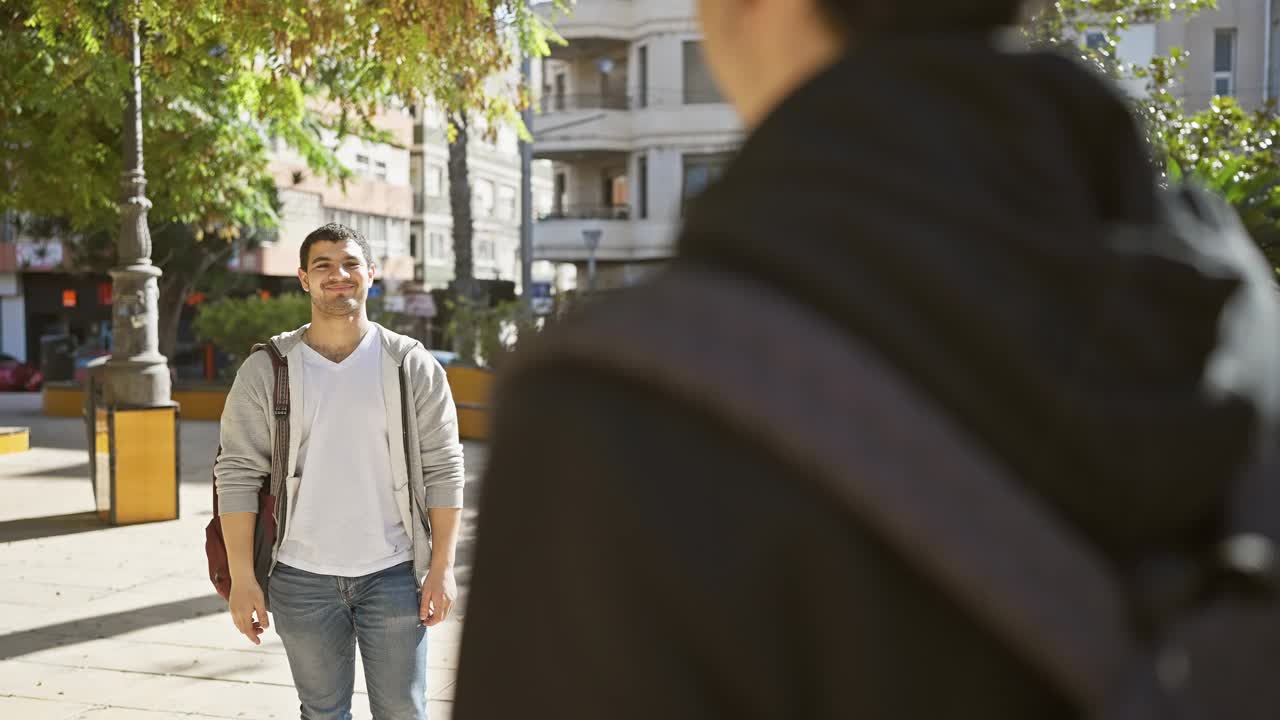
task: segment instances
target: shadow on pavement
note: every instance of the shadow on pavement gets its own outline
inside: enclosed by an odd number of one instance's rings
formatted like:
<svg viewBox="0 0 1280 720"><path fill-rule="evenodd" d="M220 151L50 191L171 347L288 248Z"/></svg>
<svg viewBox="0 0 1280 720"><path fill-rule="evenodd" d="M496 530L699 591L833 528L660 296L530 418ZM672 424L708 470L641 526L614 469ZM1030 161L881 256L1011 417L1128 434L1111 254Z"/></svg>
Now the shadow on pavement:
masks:
<svg viewBox="0 0 1280 720"><path fill-rule="evenodd" d="M85 462L71 465L33 470L26 472L10 473L0 476L0 480L9 479L37 479L82 481L88 484L90 469L89 463Z"/></svg>
<svg viewBox="0 0 1280 720"><path fill-rule="evenodd" d="M227 605L218 595L212 595L160 604L73 621L40 627L0 636L0 661L6 660L53 648L121 635L150 627L227 612Z"/></svg>
<svg viewBox="0 0 1280 720"><path fill-rule="evenodd" d="M50 417L37 414L15 424L30 427L30 444L33 449L73 450L82 452L88 455L87 449L89 445L88 431L83 418Z"/></svg>
<svg viewBox="0 0 1280 720"><path fill-rule="evenodd" d="M99 518L94 511L62 515L20 519L0 522L0 543L14 542L31 539L52 537L104 529L111 527Z"/></svg>

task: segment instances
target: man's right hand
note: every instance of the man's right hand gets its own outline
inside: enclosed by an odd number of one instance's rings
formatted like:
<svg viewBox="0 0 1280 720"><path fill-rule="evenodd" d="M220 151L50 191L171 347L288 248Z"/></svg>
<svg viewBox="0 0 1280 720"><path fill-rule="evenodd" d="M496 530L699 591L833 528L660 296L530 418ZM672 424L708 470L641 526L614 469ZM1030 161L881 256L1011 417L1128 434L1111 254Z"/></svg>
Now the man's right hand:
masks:
<svg viewBox="0 0 1280 720"><path fill-rule="evenodd" d="M229 600L229 607L233 621L237 629L256 645L261 644L260 637L270 625L264 594L256 580L245 580L238 583L233 579Z"/></svg>

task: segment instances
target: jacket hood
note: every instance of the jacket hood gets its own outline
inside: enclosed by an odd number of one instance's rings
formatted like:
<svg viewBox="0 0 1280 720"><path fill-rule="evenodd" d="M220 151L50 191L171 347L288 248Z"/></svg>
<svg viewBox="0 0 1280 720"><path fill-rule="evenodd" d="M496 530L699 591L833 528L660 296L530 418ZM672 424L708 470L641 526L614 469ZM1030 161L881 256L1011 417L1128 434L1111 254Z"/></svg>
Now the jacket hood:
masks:
<svg viewBox="0 0 1280 720"><path fill-rule="evenodd" d="M1275 388L1278 332L1274 312L1251 315L1253 331L1237 349L1216 353L1229 304L1243 292L1258 293L1257 279L1225 267L1218 274L1197 272L1158 256L1170 215L1140 134L1125 101L1109 83L1062 55L1002 50L987 35L923 33L871 38L782 103L750 137L723 177L694 203L679 243L682 262L705 263L751 275L804 301L877 348L1072 521L1120 561L1215 531L1233 476L1245 460L1260 415L1277 411L1263 387ZM1230 387L1213 388L1211 364L1232 368ZM1211 244L1215 230L1205 223L1190 233Z"/></svg>
<svg viewBox="0 0 1280 720"><path fill-rule="evenodd" d="M423 347L421 342L413 338L391 331L380 324L371 322L372 325L380 330L383 348L393 359L397 365L402 365L406 356L416 347ZM298 347L305 332L310 327L309 323L295 330L285 332L272 337L271 341L282 355L287 355Z"/></svg>

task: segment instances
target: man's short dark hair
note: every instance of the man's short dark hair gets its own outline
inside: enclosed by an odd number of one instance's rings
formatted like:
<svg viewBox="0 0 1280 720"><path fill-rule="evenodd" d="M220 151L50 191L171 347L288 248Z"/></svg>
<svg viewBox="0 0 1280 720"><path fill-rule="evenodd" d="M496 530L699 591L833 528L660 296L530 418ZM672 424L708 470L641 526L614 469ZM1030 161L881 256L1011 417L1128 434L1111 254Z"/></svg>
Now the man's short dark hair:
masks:
<svg viewBox="0 0 1280 720"><path fill-rule="evenodd" d="M827 15L847 33L855 34L860 31L896 30L992 29L1017 22L1025 0L819 0L820 5Z"/></svg>
<svg viewBox="0 0 1280 720"><path fill-rule="evenodd" d="M300 267L305 270L308 266L310 247L318 242L328 242L345 243L349 241L355 241L359 246L368 264L373 265L373 254L370 245L364 236L354 229L338 223L329 223L315 230L304 239L300 249Z"/></svg>

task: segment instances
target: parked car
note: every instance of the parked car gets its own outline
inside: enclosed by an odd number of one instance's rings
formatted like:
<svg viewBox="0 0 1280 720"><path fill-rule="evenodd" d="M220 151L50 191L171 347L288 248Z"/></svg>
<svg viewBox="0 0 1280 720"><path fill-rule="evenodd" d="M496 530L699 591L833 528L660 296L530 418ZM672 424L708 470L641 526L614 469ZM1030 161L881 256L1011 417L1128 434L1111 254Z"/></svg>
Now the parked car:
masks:
<svg viewBox="0 0 1280 720"><path fill-rule="evenodd" d="M459 357L458 353L443 350L431 349L429 351L442 366L447 367L457 362Z"/></svg>
<svg viewBox="0 0 1280 720"><path fill-rule="evenodd" d="M24 363L9 355L0 354L0 391L36 391L40 389L44 380L42 373L33 365Z"/></svg>

